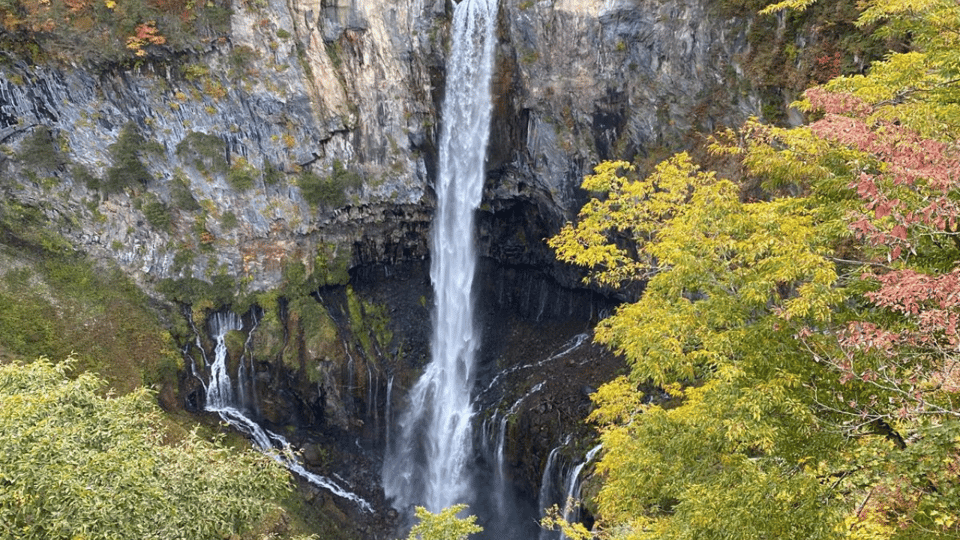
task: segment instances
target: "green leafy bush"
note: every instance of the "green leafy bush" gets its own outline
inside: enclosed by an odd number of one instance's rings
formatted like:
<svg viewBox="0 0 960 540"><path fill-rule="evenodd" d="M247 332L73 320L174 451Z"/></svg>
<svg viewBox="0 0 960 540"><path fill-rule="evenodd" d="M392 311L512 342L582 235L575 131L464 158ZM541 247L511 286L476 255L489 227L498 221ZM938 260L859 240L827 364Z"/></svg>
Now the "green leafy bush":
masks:
<svg viewBox="0 0 960 540"><path fill-rule="evenodd" d="M50 129L46 126L40 125L35 128L32 133L22 141L18 157L27 166L35 169L52 170L58 169L67 163L66 157L61 153Z"/></svg>
<svg viewBox="0 0 960 540"><path fill-rule="evenodd" d="M237 284L232 277L224 274L216 274L210 282L191 277L175 279L167 278L160 281L157 286L157 291L170 301L193 305L208 302L217 308L232 304L236 298Z"/></svg>
<svg viewBox="0 0 960 540"><path fill-rule="evenodd" d="M93 175L88 168L82 165L74 165L71 169L71 175L76 183L82 184L91 190L96 191L101 190L101 183L100 179Z"/></svg>
<svg viewBox="0 0 960 540"><path fill-rule="evenodd" d="M261 56L256 50L246 45L240 45L232 48L229 54L228 59L229 70L227 75L229 79L235 80L248 75L252 75L256 72L254 62Z"/></svg>
<svg viewBox="0 0 960 540"><path fill-rule="evenodd" d="M27 540L151 538L218 540L240 534L277 507L269 502L288 491L287 473L269 458L252 451L238 453L203 441L193 432L187 432L174 446L162 443L166 434L150 394L142 389L120 397L103 397L100 391L104 383L86 372L69 378L70 361L56 366L43 358L29 365L0 365L0 465L0 537Z"/></svg>
<svg viewBox="0 0 960 540"><path fill-rule="evenodd" d="M160 230L168 231L171 224L171 215L168 207L150 192L145 196L145 200L142 205L142 210L149 224Z"/></svg>
<svg viewBox="0 0 960 540"><path fill-rule="evenodd" d="M201 206L192 194L190 187L189 179L181 173L178 172L174 177L170 185L170 189L172 202L175 207L181 210L191 212L201 210Z"/></svg>
<svg viewBox="0 0 960 540"><path fill-rule="evenodd" d="M238 219L235 213L231 211L227 211L222 214L221 219L221 225L224 229L228 230L232 230L238 226Z"/></svg>
<svg viewBox="0 0 960 540"><path fill-rule="evenodd" d="M275 185L280 183L283 178L283 174L277 166L267 161L264 161L263 166L263 180L265 185Z"/></svg>
<svg viewBox="0 0 960 540"><path fill-rule="evenodd" d="M300 177L298 182L305 200L312 205L316 206L341 207L346 203L346 189L351 188L357 188L363 183L359 174L344 167L340 161L334 161L331 176L323 177L309 171L304 172Z"/></svg>
<svg viewBox="0 0 960 540"><path fill-rule="evenodd" d="M123 127L116 142L108 147L113 164L106 172L106 177L102 185L103 189L106 193L117 193L128 187L132 187L138 184L145 185L152 180L152 176L146 166L141 159L141 153L146 146L146 141L140 133L135 124L131 122Z"/></svg>
<svg viewBox="0 0 960 540"><path fill-rule="evenodd" d="M199 132L191 131L178 144L176 150L177 155L193 164L200 172L211 173L223 173L227 171L228 165L226 158L226 148L223 139L216 135Z"/></svg>
<svg viewBox="0 0 960 540"><path fill-rule="evenodd" d="M238 191L245 191L251 189L254 185L259 174L257 170L242 156L234 160L227 174L227 180L230 185Z"/></svg>
<svg viewBox="0 0 960 540"><path fill-rule="evenodd" d="M475 523L477 517L473 515L462 518L456 517L468 507L463 504L457 504L434 514L422 507L415 507L415 515L421 521L412 528L406 540L465 540L474 533L482 532L483 528Z"/></svg>

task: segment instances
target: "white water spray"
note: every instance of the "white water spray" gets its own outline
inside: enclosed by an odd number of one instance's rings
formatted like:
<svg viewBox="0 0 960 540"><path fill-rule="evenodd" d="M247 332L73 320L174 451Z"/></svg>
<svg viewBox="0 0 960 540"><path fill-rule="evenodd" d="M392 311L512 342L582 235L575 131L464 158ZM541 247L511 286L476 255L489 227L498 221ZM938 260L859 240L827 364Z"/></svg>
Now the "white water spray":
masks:
<svg viewBox="0 0 960 540"><path fill-rule="evenodd" d="M472 290L476 264L474 241L474 213L480 202L484 178L484 165L492 107L490 84L493 65L497 0L463 0L456 7L453 20L451 53L448 61L439 153L439 172L436 188L439 208L433 226L431 272L435 295L434 325L431 362L410 393L408 407L400 422L395 448L386 458L383 469L383 483L386 494L400 510L416 504L435 512L470 498L470 480L466 466L472 456L471 418L473 413L470 397L474 374L474 358L480 341L474 322Z"/></svg>

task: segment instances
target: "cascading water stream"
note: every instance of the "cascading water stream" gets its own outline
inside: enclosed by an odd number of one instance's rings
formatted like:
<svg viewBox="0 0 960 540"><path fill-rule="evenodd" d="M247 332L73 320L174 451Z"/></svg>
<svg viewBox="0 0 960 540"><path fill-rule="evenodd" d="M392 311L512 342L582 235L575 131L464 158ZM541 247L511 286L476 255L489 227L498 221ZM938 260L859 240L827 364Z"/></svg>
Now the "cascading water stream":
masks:
<svg viewBox="0 0 960 540"><path fill-rule="evenodd" d="M557 473L554 470L558 462L557 458L561 449L565 445L569 443L569 438L562 444L552 449L548 456L542 477L538 497L538 507L540 510L540 518L546 517L546 509L553 505L558 503L557 497L554 493L557 489L554 479ZM555 532L547 529L542 529L538 537L541 540L551 540L556 536Z"/></svg>
<svg viewBox="0 0 960 540"><path fill-rule="evenodd" d="M568 484L564 506L563 518L568 522L574 522L579 520L580 516L579 506L580 490L581 485L579 476L584 467L594 459L599 451L602 449L602 445L597 445L586 454L584 461L576 466L571 472L567 480ZM568 537L561 532L559 535L559 540L564 540Z"/></svg>
<svg viewBox="0 0 960 540"><path fill-rule="evenodd" d="M497 0L463 0L456 6L452 28L452 45L446 72L446 89L442 112L442 126L437 184L438 210L433 226L431 270L435 299L431 362L410 392L408 406L399 423L399 433L384 462L383 479L385 493L397 508L405 510L416 503L434 512L470 498L471 484L466 464L472 459L471 417L474 413L470 397L474 376L474 359L480 340L475 326L472 292L476 263L474 240L474 213L480 203L484 178L484 166L492 107L491 92Z"/></svg>
<svg viewBox="0 0 960 540"><path fill-rule="evenodd" d="M209 322L210 334L214 339L214 360L210 367L210 379L206 386L206 411L215 412L227 423L251 438L258 448L292 471L316 486L327 490L340 497L351 501L367 512L374 512L369 503L357 495L345 489L330 479L306 470L297 459L289 442L282 436L265 429L243 412L243 389L235 391L230 377L227 361L226 335L231 331L239 331L243 329L242 319L232 312L215 314ZM249 333L244 347L249 347ZM238 378L242 384L243 376L238 373ZM243 368L243 357L239 365Z"/></svg>

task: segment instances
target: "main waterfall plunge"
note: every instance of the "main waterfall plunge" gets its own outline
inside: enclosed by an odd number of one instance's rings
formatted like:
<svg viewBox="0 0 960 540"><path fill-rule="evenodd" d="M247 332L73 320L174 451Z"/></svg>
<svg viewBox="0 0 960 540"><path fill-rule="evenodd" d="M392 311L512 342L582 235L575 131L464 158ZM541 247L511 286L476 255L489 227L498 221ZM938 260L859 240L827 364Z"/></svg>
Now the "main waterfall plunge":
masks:
<svg viewBox="0 0 960 540"><path fill-rule="evenodd" d="M455 9L452 32L452 47L447 67L437 185L438 208L433 227L431 273L435 293L434 326L431 346L432 360L409 394L409 404L399 423L399 433L388 450L383 469L383 483L386 496L400 509L416 504L435 512L456 503L469 501L471 480L466 467L473 454L471 427L473 412L470 396L474 378L474 359L479 346L479 338L474 319L473 285L476 263L474 240L474 214L480 202L484 178L484 164L492 106L490 84L493 62L497 0L463 0Z"/></svg>
<svg viewBox="0 0 960 540"><path fill-rule="evenodd" d="M379 511L383 502L366 476L339 475L335 465L326 477L306 469L287 439L267 427L289 425L263 416L261 395L277 389L263 383L265 364L255 361L254 346L260 333L259 307L242 316L227 312L216 313L207 321L210 359L195 327L197 342L188 348L204 357L195 359L185 351L192 376L204 386L197 403L247 435L261 449L302 478L355 510L355 515L390 530L407 526L413 505L437 512L457 503L467 503L485 528L485 538L555 540L561 534L539 530L537 524L545 508L579 495L579 475L591 458L580 459L585 449L561 419L582 415L586 391L597 382L570 384L595 370L581 367L593 360L584 327L605 304L589 292L565 290L531 270L502 269L479 273L475 242L475 219L485 180L485 158L493 106L491 96L497 0L463 0L455 9L443 107L436 189L438 204L432 230L430 272L435 298L431 328L407 327L420 345L430 335L431 361L406 396L406 405L394 426L391 408L395 374L385 357L368 358L365 403L355 395L354 359L347 341L343 341L345 385L316 388L334 412L338 402L357 415L355 426L373 426L350 434L354 439L337 441L351 452L383 452L381 476L384 497L400 514ZM381 297L424 320L421 302L414 311L391 293ZM330 313L351 309L337 306L335 291L330 298L317 297ZM247 337L228 354L227 338L232 331ZM477 318L482 320L489 339L481 350ZM357 292L372 282L356 275ZM385 400L378 400L378 381L384 381ZM351 332L362 331L352 320L345 323ZM388 427L381 432L379 406ZM417 284L422 283L422 267L416 266ZM373 377L377 369L385 369L386 378ZM508 450L510 445L526 445L523 451ZM564 514L576 520L575 509Z"/></svg>

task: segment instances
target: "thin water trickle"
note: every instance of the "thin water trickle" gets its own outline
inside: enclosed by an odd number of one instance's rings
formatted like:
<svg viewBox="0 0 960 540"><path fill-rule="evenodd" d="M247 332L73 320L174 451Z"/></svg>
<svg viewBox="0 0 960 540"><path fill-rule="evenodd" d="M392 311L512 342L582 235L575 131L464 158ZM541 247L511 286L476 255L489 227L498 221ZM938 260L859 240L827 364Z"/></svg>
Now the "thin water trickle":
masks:
<svg viewBox="0 0 960 540"><path fill-rule="evenodd" d="M584 461L573 468L567 480L567 486L565 505L563 517L567 522L572 523L580 520L580 508L579 503L581 486L579 476L585 466L593 460L602 448L602 445L597 445L586 454ZM561 531L559 535L559 540L564 540L568 537Z"/></svg>
<svg viewBox="0 0 960 540"><path fill-rule="evenodd" d="M474 374L474 358L479 345L479 335L474 323L473 284L477 260L474 243L474 214L480 203L484 178L484 166L492 107L490 84L493 65L497 0L464 0L455 7L452 31L452 45L447 67L447 83L442 112L442 128L439 152L439 172L436 185L438 206L433 228L430 272L435 294L434 323L430 363L409 394L407 408L400 420L393 450L386 457L383 469L383 483L386 495L398 509L406 510L413 505L423 505L433 513L459 502L467 502L473 497L467 465L472 458L471 420L474 412L470 397Z"/></svg>
<svg viewBox="0 0 960 540"><path fill-rule="evenodd" d="M542 477L538 497L538 502L537 506L540 511L539 517L542 518L546 516L546 510L552 506L559 503L555 494L557 488L554 481L557 472L554 470L558 462L557 458L561 449L569 440L569 439L562 444L552 449L548 456ZM556 536L555 532L548 529L541 529L539 536L539 540L552 540Z"/></svg>

